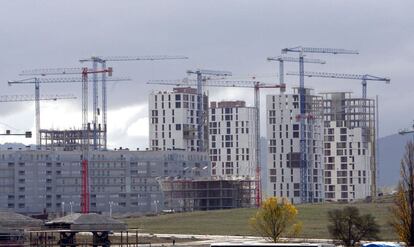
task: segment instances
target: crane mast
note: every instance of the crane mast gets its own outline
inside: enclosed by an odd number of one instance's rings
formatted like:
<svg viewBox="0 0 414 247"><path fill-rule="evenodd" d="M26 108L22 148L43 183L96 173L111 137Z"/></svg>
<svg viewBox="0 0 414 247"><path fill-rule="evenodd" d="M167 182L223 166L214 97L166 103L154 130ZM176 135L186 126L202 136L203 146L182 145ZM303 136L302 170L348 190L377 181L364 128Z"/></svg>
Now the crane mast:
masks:
<svg viewBox="0 0 414 247"><path fill-rule="evenodd" d="M305 47L300 46L296 47L290 48L285 48L281 50L282 54L293 52L298 53L299 65L299 70L300 84L299 89L300 123L300 178L301 176L300 190L301 202L304 203L309 202L313 202L314 193L312 190L309 176L308 155L307 138L313 138L312 134L307 134L307 126L308 124L305 119L307 118L306 113L307 113L306 104L306 90L304 84L304 59L305 53L313 53L336 54L358 54L358 51L354 50L350 50L333 48L321 48Z"/></svg>
<svg viewBox="0 0 414 247"><path fill-rule="evenodd" d="M29 84L33 84L35 87L35 115L36 141L36 145L40 145L40 119L41 121L40 112L40 101L39 103L40 97L40 84L47 83L71 83L82 82L82 78L80 77L64 78L66 77L50 78L45 78L33 77L35 78L30 78L18 80L14 80L8 81L8 86L16 85ZM24 71L24 74L37 75L45 75L48 73L42 70L42 71L31 70L29 71ZM110 81L129 81L129 78L111 78ZM53 70L52 70L54 74L58 70Z"/></svg>
<svg viewBox="0 0 414 247"><path fill-rule="evenodd" d="M81 213L89 213L90 204L89 191L89 169L88 165L89 155L89 137L88 114L88 75L91 74L106 73L111 77L113 71L111 67L103 70L91 69L86 67L82 68L65 68L43 69L39 69L27 71L24 71L20 74L25 75L52 75L73 74L77 74L82 76L82 154L81 169L82 179L81 202Z"/></svg>
<svg viewBox="0 0 414 247"><path fill-rule="evenodd" d="M102 75L101 73L102 79L102 122L104 130L103 137L103 149L106 150L107 150L107 130L108 132L107 125L107 82L109 78L107 78L105 73L103 73ZM101 64L101 69L103 70L107 70L106 61L102 61ZM95 99L98 100L98 98Z"/></svg>
<svg viewBox="0 0 414 247"><path fill-rule="evenodd" d="M371 165L372 180L373 182L371 186L371 195L375 197L377 193L377 160L376 154L377 140L376 135L372 132L378 131L375 126L379 123L374 124L374 131L371 130L371 128L367 128L370 126L367 121L366 107L367 91L367 81L373 81L384 82L388 84L390 83L390 78L386 77L381 77L365 74L362 75L358 74L331 73L327 72L304 72L303 76L311 77L330 78L337 79L341 79L360 80L362 85L362 99L364 99L362 107L362 127L364 127L367 134L370 138L374 155L372 156ZM300 75L295 72L291 72L287 75Z"/></svg>
<svg viewBox="0 0 414 247"><path fill-rule="evenodd" d="M254 106L256 110L256 117L255 115L256 123L256 137L255 141L256 147L255 153L257 161L255 171L256 175L256 195L255 202L257 207L259 207L261 203L261 197L262 193L261 184L261 160L260 153L261 155L260 140L260 88L269 88L271 89L280 88L283 93L287 85L283 84L267 84L256 81L234 80L205 80L205 86L212 87L231 87L250 88L254 88ZM168 85L179 86L198 86L199 84L197 80L157 80L148 82L148 84Z"/></svg>
<svg viewBox="0 0 414 247"><path fill-rule="evenodd" d="M205 138L204 137L204 129L206 125L205 120L205 115L203 105L204 107L203 87L203 83L206 79L205 75L208 75L216 77L221 77L219 76L225 77L233 75L230 71L225 71L207 70L200 69L196 70L188 70L186 74L195 74L197 81L197 121L198 147L198 151L202 152L207 151L206 146L204 142Z"/></svg>
<svg viewBox="0 0 414 247"><path fill-rule="evenodd" d="M299 59L300 58L282 56L278 56L276 57L268 57L267 60L270 61L275 61L279 62L279 80L280 84L283 84L284 82L284 62L300 62ZM325 64L326 62L326 61L319 59L314 59L304 58L304 63L310 63L321 64Z"/></svg>
<svg viewBox="0 0 414 247"><path fill-rule="evenodd" d="M90 202L89 187L89 173L88 175L89 169L88 165L89 155L89 145L88 114L88 74L107 73L112 77L112 67L104 70L98 70L94 69L90 70L86 67L82 69L82 121L83 132L82 145L82 181L81 204L81 209L82 213L89 213Z"/></svg>
<svg viewBox="0 0 414 247"><path fill-rule="evenodd" d="M93 56L89 58L80 59L79 62L92 62L93 69L97 69L99 63L101 66L101 70L106 70L106 62L112 62L135 61L146 61L165 60L188 59L188 57L182 56L173 56L159 55L157 56ZM102 140L99 137L99 141L104 141L103 142L103 149L106 150L107 148L107 84L107 80L106 75L104 72L101 76L102 90L102 122L104 130ZM97 75L94 75L93 98L93 125L97 125L98 121L98 116L100 112L98 108L98 103L99 99L98 94L98 80ZM94 142L94 147L100 146L102 145L97 145L98 138L96 128L94 128L94 132L93 136Z"/></svg>

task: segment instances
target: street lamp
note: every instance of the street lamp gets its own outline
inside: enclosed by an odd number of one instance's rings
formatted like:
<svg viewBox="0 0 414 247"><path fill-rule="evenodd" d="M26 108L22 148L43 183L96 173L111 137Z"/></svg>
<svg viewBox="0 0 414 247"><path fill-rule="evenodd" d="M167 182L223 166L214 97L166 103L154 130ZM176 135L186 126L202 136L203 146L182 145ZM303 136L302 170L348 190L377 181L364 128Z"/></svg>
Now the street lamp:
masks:
<svg viewBox="0 0 414 247"><path fill-rule="evenodd" d="M65 202L62 202L61 205L62 212L62 216L66 215L65 214Z"/></svg>
<svg viewBox="0 0 414 247"><path fill-rule="evenodd" d="M112 217L112 206L116 204L112 201L109 201L109 217Z"/></svg>
<svg viewBox="0 0 414 247"><path fill-rule="evenodd" d="M69 202L70 208L70 214L73 214L73 208L74 202L72 201Z"/></svg>
<svg viewBox="0 0 414 247"><path fill-rule="evenodd" d="M155 209L155 213L158 214L158 206L159 200L154 200Z"/></svg>

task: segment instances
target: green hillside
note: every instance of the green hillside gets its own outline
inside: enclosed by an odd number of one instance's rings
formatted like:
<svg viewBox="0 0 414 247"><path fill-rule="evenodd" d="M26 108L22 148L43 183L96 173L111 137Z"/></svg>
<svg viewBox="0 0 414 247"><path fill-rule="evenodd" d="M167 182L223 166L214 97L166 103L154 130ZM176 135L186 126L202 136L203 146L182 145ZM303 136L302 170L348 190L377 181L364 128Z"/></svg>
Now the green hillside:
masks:
<svg viewBox="0 0 414 247"><path fill-rule="evenodd" d="M165 215L147 217L129 218L125 219L130 228L137 228L142 229L141 231L149 233L206 234L229 235L255 235L251 231L248 222L249 218L255 213L256 209L234 209L232 210L204 211L200 212L180 213ZM299 216L299 220L303 222L303 230L300 237L309 238L329 238L327 227L328 223L327 212L332 209L341 208L347 205L352 205L358 207L362 213L372 213L381 227L381 233L380 235L383 240L389 240L396 239L396 235L389 224L390 215L389 208L392 204L388 201L381 203L368 203L340 204L332 203L318 204L298 205Z"/></svg>

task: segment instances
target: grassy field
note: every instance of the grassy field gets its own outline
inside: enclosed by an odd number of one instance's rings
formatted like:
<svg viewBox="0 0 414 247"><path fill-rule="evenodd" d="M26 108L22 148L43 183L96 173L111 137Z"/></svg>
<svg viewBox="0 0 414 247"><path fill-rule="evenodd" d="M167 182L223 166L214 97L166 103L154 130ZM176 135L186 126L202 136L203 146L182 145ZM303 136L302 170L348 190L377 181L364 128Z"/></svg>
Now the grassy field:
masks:
<svg viewBox="0 0 414 247"><path fill-rule="evenodd" d="M152 233L203 234L234 235L254 235L248 224L249 218L253 216L257 209L235 209L233 210L205 211L201 212L181 213L165 215L147 217L129 218L125 219L130 228L138 228L145 232ZM297 205L299 213L298 218L303 224L303 229L300 237L307 238L329 238L327 227L328 223L327 214L329 210L345 207L345 204L338 204L331 203L327 204ZM392 240L396 239L396 235L391 227L388 223L390 218L389 208L392 203L356 203L351 205L358 207L362 214L367 213L374 215L381 228L381 232L380 237L384 240Z"/></svg>

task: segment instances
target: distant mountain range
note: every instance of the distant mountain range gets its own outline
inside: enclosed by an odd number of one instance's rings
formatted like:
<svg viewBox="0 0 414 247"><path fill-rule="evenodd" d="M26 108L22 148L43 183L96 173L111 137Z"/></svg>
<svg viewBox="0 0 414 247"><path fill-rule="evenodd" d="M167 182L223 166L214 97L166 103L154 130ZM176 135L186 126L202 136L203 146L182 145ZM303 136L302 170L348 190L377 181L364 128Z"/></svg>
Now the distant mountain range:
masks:
<svg viewBox="0 0 414 247"><path fill-rule="evenodd" d="M10 148L16 149L21 148L25 148L26 146L25 144L19 143L3 143L5 144L0 144L0 149L3 150Z"/></svg>
<svg viewBox="0 0 414 247"><path fill-rule="evenodd" d="M405 146L408 141L413 139L413 134L404 135L394 134L389 136L383 137L378 139L379 159L378 167L379 171L379 175L378 186L393 186L398 184L400 173L400 163L403 156L405 152Z"/></svg>

